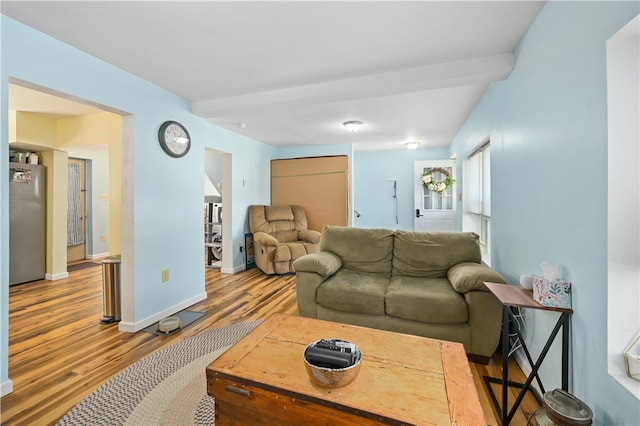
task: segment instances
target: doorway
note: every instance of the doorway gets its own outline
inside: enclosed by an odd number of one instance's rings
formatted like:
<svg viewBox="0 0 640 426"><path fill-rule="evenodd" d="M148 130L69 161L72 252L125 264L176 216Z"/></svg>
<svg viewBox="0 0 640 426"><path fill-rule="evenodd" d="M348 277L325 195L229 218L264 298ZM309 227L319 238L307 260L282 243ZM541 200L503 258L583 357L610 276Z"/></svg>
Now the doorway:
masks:
<svg viewBox="0 0 640 426"><path fill-rule="evenodd" d="M9 78L8 97L9 133L16 136L9 140L9 148L39 153L39 163L46 169L46 192L48 196L46 203L46 280L55 281L68 277L68 237L63 227L67 218L68 199L66 195L68 187L67 175L70 151L86 153L85 162L84 175L92 176L92 169L105 175L105 182L103 186L95 185L102 203L95 203L98 208L92 209L91 198L87 199L86 186L80 188L81 193L86 194L79 199L85 199L84 212L79 215L86 222L86 216L92 216L101 223L94 229L104 232L106 247L107 237L118 242L114 249L109 245L105 250L121 250L121 231L126 237L134 234L129 228L122 232L121 218L125 213L128 220L133 205L131 185L121 179L121 150L132 150L133 130L133 117L124 112L109 108L97 109L96 104L88 101L84 104L78 99L57 91L23 81ZM33 128L59 129L62 121L66 130L82 129L83 133L68 131L62 134L58 131L41 131L35 139L30 132ZM85 248L79 250L83 258L87 256L87 245L92 242L86 224L81 226ZM133 294L133 283L123 267L123 276L129 279L122 282L122 294ZM133 237L124 238L127 252L132 252ZM126 204L120 201L122 191L127 191ZM70 135L76 137L83 142L66 140ZM8 307L8 300L3 300L1 309ZM9 353L16 348L9 342ZM94 185L101 180L93 178ZM5 331L14 329L10 325ZM2 392L6 393L4 382ZM1 178L8 179L8 174ZM25 350L34 349L26 346ZM84 177L79 181L86 182Z"/></svg>
<svg viewBox="0 0 640 426"><path fill-rule="evenodd" d="M68 165L69 172L68 183L68 200L67 223L67 264L86 259L86 237L87 233L86 198L87 188L86 175L86 160L77 158L69 158Z"/></svg>
<svg viewBox="0 0 640 426"><path fill-rule="evenodd" d="M455 175L456 165L455 160L441 160L439 161L415 161L414 166L414 207L415 211L414 230L420 232L452 232L456 230L456 209L457 205L455 185Z"/></svg>
<svg viewBox="0 0 640 426"><path fill-rule="evenodd" d="M68 262L74 259L93 259L122 252L123 216L130 204L123 202L123 190L130 199L130 188L122 182L123 169L131 164L122 161L122 151L131 149L133 131L131 123L133 119L125 112L80 99L58 91L24 81L10 78L8 88L9 126L14 137L9 143L9 148L40 153L39 163L45 166L47 175L46 183L49 196L47 200L46 253L46 279L54 281L68 276ZM90 187L80 187L84 211L77 215L84 223L78 228L84 233L79 242L84 242L84 247L74 244L69 254L68 234L62 225L67 223L68 198L68 169L71 159L81 159L85 161L84 177L80 179L82 185L88 181ZM42 131L34 138L32 128L57 129L57 131ZM95 197L89 196L92 189Z"/></svg>
<svg viewBox="0 0 640 426"><path fill-rule="evenodd" d="M231 154L210 148L205 148L204 181L204 210L205 266L219 268L224 273L233 273L233 247L231 227L231 194L230 185L226 184L231 181Z"/></svg>

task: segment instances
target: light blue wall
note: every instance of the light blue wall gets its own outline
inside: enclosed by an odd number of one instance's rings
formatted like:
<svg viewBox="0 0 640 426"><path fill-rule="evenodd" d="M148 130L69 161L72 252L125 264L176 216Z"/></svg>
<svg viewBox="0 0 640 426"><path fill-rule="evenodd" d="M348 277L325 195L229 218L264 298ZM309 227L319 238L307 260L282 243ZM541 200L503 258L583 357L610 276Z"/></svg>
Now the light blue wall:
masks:
<svg viewBox="0 0 640 426"><path fill-rule="evenodd" d="M8 188L8 179L1 178L3 176L7 176L8 170L4 161L0 161L0 377L1 395L6 394L11 388L8 375L8 319L9 245L8 231L9 227ZM8 90L7 82L8 78L4 69L4 56L0 64L0 159L8 158L8 98L7 94ZM4 17L0 16L0 52L4 51L5 38L4 33Z"/></svg>
<svg viewBox="0 0 640 426"><path fill-rule="evenodd" d="M205 146L231 154L232 159L231 164L232 187L231 206L229 206L227 200L223 199L224 207L223 216L228 215L230 209L232 214L233 254L233 262L235 267L244 265L243 255L237 249L239 243L244 244L244 234L250 232L248 216L248 206L252 204L270 204L270 160L273 153L273 148L222 128L216 126L208 125Z"/></svg>
<svg viewBox="0 0 640 426"><path fill-rule="evenodd" d="M269 164L272 148L219 128L192 114L188 101L8 18L2 15L0 23L2 56L0 68L0 157L8 158L8 127L7 92L9 77L22 80L110 107L133 116L132 155L125 154L123 160L133 162L133 172L123 174L123 186L132 185L133 203L128 203L126 208L133 209L133 235L123 235L123 256L126 247L125 238L133 242L130 247L134 265L122 265L122 270L129 269L133 278L133 291L122 295L133 307L131 322L139 322L175 305L204 294L203 239L203 179L205 146L228 152L232 156L233 226L234 245L243 240L248 204L269 200ZM0 382L6 384L8 380L8 202L7 163L0 161L0 322ZM178 120L188 128L192 139L192 148L184 158L172 159L161 150L157 141L157 129L166 120ZM161 269L171 270L169 283L161 284ZM234 266L241 267L244 263L240 255L234 258ZM249 183L243 186L243 177Z"/></svg>
<svg viewBox="0 0 640 426"><path fill-rule="evenodd" d="M517 49L514 71L506 81L494 85L483 97L453 142L451 149L460 159L489 135L491 139L492 173L492 265L512 283L517 283L521 274L542 274L539 264L545 260L562 267L564 277L573 283L572 352L571 356L572 376L570 391L589 405L595 414L594 424L640 425L640 402L607 374L607 118L605 41L639 12L639 2L574 2L550 1L544 8ZM558 315L537 311L526 311L527 341L534 355L539 353ZM560 350L555 344L542 367L542 380L547 390L560 386Z"/></svg>
<svg viewBox="0 0 640 426"><path fill-rule="evenodd" d="M368 228L378 228L414 230L414 162L425 160L445 160L449 158L448 147L427 149L375 151L355 152L354 157L353 189L354 195L354 209L361 213L360 218L356 217L353 223L355 227ZM396 223L395 201L393 197L393 182L388 181L397 178L398 223Z"/></svg>
<svg viewBox="0 0 640 426"><path fill-rule="evenodd" d="M361 213L360 217L352 214L352 226L364 228L380 228L414 230L414 217L413 180L414 161L429 160L441 160L449 158L449 150L445 147L440 148L409 150L405 149L378 151L355 151L351 145L319 145L315 146L283 147L275 149L274 159L314 157L318 156L347 155L351 160L351 185L352 203L353 209ZM398 224L396 224L393 194L393 183L386 181L392 178L397 179L398 213Z"/></svg>

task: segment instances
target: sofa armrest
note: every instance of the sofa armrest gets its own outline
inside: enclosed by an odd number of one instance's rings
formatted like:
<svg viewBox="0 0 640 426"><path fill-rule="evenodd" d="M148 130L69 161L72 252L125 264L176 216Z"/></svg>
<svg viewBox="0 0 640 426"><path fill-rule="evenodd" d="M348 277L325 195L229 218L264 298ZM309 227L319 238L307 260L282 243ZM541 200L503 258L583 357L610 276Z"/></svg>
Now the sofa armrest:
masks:
<svg viewBox="0 0 640 426"><path fill-rule="evenodd" d="M471 342L469 353L475 354L484 357L488 360L493 354L497 348L501 332L502 314L502 305L494 295L488 291L470 291L463 294L468 307Z"/></svg>
<svg viewBox="0 0 640 426"><path fill-rule="evenodd" d="M449 269L447 275L450 282L454 289L460 293L464 293L475 290L489 291L483 283L486 282L507 283L499 273L484 265L472 262L464 262L455 265Z"/></svg>
<svg viewBox="0 0 640 426"><path fill-rule="evenodd" d="M267 233L263 232L255 232L253 235L254 242L256 242L264 246L278 246L279 243L277 239L271 235Z"/></svg>
<svg viewBox="0 0 640 426"><path fill-rule="evenodd" d="M293 262L293 266L296 272L312 272L326 278L339 270L342 266L342 261L338 256L330 252L324 251L316 253L308 254L299 258Z"/></svg>
<svg viewBox="0 0 640 426"><path fill-rule="evenodd" d="M320 236L321 236L320 232L313 230L301 230L303 231L299 231L299 240L317 244L320 240Z"/></svg>
<svg viewBox="0 0 640 426"><path fill-rule="evenodd" d="M316 253L308 254L299 258L293 262L293 268L296 274L296 295L299 315L311 318L317 318L317 303L316 299L318 287L332 275L338 271L342 266L342 262L338 256L330 252L324 251Z"/></svg>

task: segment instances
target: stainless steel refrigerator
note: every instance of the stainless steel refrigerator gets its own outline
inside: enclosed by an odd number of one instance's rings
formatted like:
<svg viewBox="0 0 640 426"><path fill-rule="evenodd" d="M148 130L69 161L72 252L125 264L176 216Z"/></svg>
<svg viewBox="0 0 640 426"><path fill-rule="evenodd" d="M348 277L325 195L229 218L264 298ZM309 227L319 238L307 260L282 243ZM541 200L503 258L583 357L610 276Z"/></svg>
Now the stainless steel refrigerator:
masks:
<svg viewBox="0 0 640 426"><path fill-rule="evenodd" d="M13 285L45 278L46 247L45 242L46 211L45 178L45 166L20 163L9 163L9 202L10 222L9 226L10 242L10 255L9 284Z"/></svg>

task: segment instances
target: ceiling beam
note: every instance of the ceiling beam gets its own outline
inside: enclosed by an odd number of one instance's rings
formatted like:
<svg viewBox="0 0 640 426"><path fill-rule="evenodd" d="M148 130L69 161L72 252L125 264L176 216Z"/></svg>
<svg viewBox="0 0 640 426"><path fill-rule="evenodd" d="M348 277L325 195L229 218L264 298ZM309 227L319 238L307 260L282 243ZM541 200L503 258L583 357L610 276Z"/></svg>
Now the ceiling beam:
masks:
<svg viewBox="0 0 640 426"><path fill-rule="evenodd" d="M482 83L489 83L505 79L512 72L514 65L513 53L497 55L432 65L333 81L235 96L192 102L192 113L207 119L213 119L234 114L252 112L275 107L337 102L355 99L361 99L446 88Z"/></svg>

